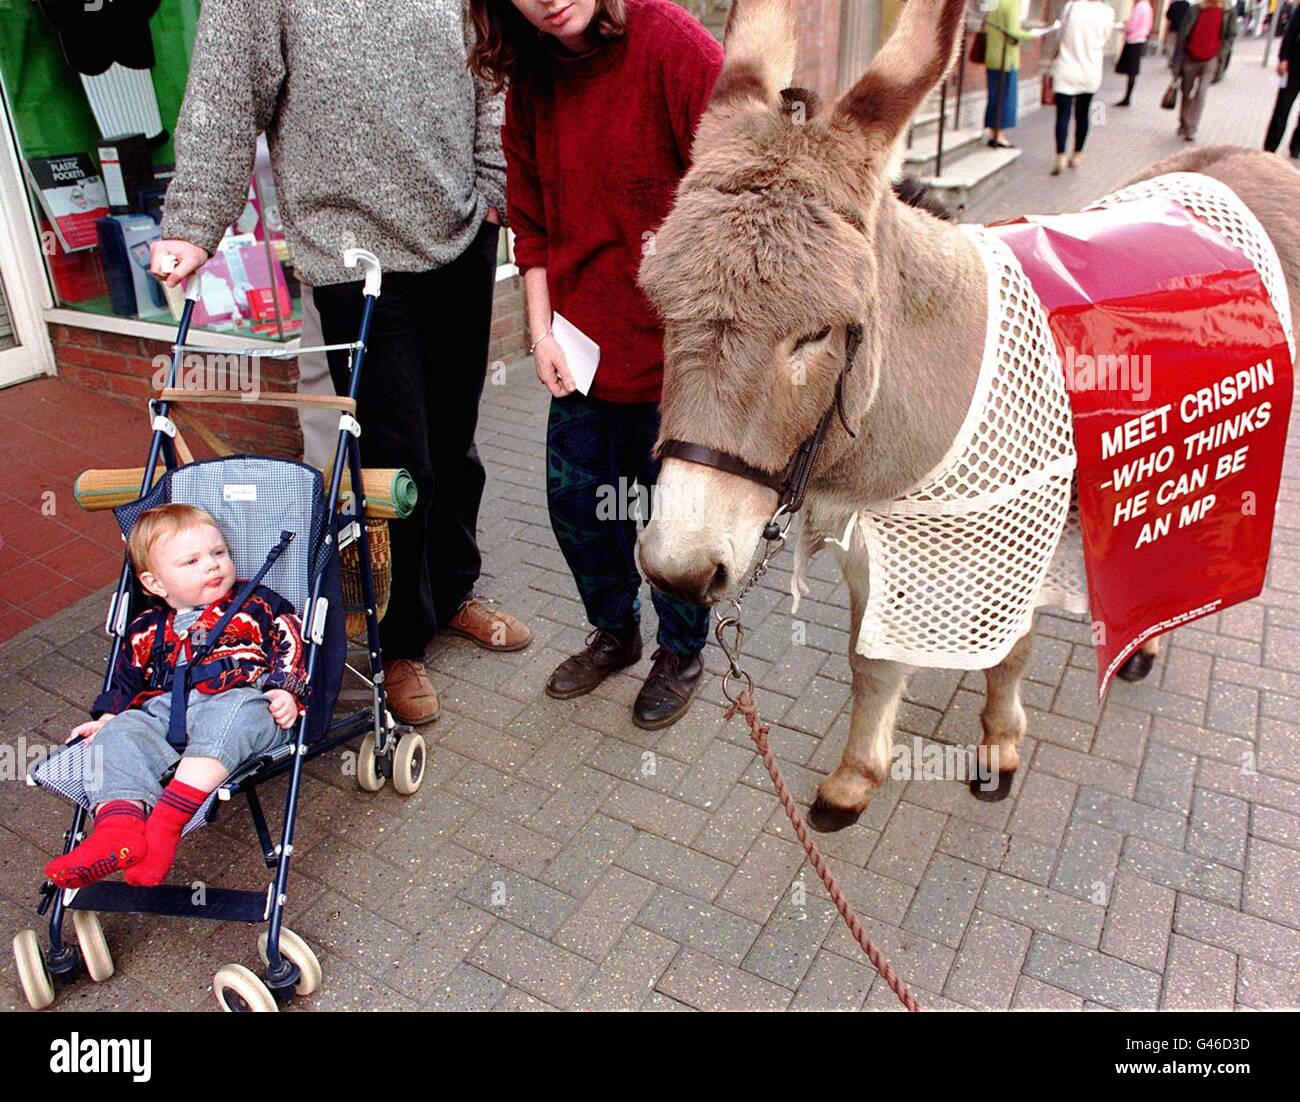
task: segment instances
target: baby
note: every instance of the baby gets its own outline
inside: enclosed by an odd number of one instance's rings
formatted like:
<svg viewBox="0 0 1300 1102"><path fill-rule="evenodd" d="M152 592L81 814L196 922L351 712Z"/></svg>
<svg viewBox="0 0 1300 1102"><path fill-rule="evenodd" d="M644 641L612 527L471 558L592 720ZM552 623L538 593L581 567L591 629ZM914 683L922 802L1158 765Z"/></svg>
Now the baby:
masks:
<svg viewBox="0 0 1300 1102"><path fill-rule="evenodd" d="M82 843L47 865L44 874L60 888L79 888L122 869L129 884L160 885L172 866L183 828L206 798L241 761L286 742L306 698L307 688L300 623L290 602L259 584L194 671L187 706L188 744L179 753L167 739L172 698L171 675L181 657L188 662L230 606L236 587L235 568L224 537L210 513L192 506L172 503L145 511L131 530L127 550L140 585L162 601L132 620L107 689L90 710L94 719L75 728L68 739L96 740L103 767L84 784L94 806L94 830ZM159 779L175 765L174 779L163 789Z"/></svg>

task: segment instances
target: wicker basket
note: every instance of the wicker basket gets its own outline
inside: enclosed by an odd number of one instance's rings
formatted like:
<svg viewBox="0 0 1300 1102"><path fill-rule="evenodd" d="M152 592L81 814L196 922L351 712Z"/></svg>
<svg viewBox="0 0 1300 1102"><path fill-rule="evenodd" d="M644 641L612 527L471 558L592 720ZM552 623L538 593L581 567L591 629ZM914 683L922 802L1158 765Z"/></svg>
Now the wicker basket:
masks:
<svg viewBox="0 0 1300 1102"><path fill-rule="evenodd" d="M346 632L349 639L364 640L366 636L366 622L360 556L360 540L354 540L340 551L342 588L346 614ZM386 613L389 601L392 575L391 548L387 521L371 519L364 522L367 528L377 616L380 621Z"/></svg>

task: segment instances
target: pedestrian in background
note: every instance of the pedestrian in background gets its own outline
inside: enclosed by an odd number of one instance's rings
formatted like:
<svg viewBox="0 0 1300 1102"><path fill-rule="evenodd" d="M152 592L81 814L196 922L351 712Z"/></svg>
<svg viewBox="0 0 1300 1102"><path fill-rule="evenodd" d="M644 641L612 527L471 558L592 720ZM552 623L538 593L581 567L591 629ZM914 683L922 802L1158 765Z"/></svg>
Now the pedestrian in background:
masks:
<svg viewBox="0 0 1300 1102"><path fill-rule="evenodd" d="M1300 21L1294 18L1289 21L1282 40L1276 72L1284 82L1279 89L1264 142L1264 148L1270 152L1275 152L1281 143L1292 107L1300 90ZM1289 145L1289 150L1291 158L1300 158L1300 121L1292 133Z"/></svg>
<svg viewBox="0 0 1300 1102"><path fill-rule="evenodd" d="M1190 6L1190 0L1172 0L1166 11L1165 19L1168 30L1168 39L1174 43L1175 49L1179 33L1180 33L1183 21Z"/></svg>
<svg viewBox="0 0 1300 1102"><path fill-rule="evenodd" d="M1187 142L1194 140L1203 109L1207 88L1236 34L1236 14L1221 0L1205 0L1190 7L1182 24L1171 67L1179 74L1181 85L1181 100L1179 120L1179 134Z"/></svg>
<svg viewBox="0 0 1300 1102"><path fill-rule="evenodd" d="M1066 164L1066 149L1072 113L1075 126L1074 147L1067 164L1072 168L1078 165L1088 132L1091 101L1103 81L1105 48L1114 25L1114 10L1103 0L1070 0L1062 13L1058 52L1052 66L1056 113L1055 139L1057 156L1051 175L1059 175Z"/></svg>
<svg viewBox="0 0 1300 1102"><path fill-rule="evenodd" d="M1154 13L1150 0L1136 0L1124 25L1125 44L1116 66L1116 72L1127 77L1125 96L1115 105L1121 107L1131 106L1131 98L1140 69L1141 62L1154 22Z"/></svg>

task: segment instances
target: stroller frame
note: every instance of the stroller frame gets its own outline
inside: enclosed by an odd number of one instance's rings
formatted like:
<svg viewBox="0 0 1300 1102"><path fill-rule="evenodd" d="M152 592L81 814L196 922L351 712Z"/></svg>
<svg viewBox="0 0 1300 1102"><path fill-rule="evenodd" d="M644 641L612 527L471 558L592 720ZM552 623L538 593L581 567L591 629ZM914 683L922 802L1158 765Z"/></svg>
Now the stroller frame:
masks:
<svg viewBox="0 0 1300 1102"><path fill-rule="evenodd" d="M375 791L394 775L395 749L403 737L412 739L403 794L412 793L422 777L425 754L422 738L399 727L387 709L359 448L360 425L350 411L341 412L333 468L328 484L325 542L334 541L345 462L350 473L355 512L338 537L338 549L358 539L370 677L372 706L333 720L318 741L307 744L305 712L294 724L292 740L268 754L245 763L220 784L208 819L214 818L220 803L241 792L245 797L266 865L275 873L265 892L205 886L201 904L188 886L135 887L120 881L102 880L80 889L60 889L47 879L42 885L38 915L48 915L49 949L41 954L52 987L54 978L70 978L82 963L83 951L63 937L63 919L68 911L133 913L269 924L262 952L267 967L261 977L277 1003L285 1003L304 982L303 970L281 950L288 878L304 762L362 737L357 779L365 790ZM160 459L169 474L192 461L178 451L170 405L181 400L177 387L184 352L200 350L186 344L200 280L193 277L187 290L164 392L149 403L153 431L140 497L151 491ZM381 289L382 274L378 259L366 250L350 249L343 254L347 267L362 266L365 274L362 317L356 343L328 348L348 348L353 355L347 406L354 411L374 312ZM126 641L134 575L126 555L105 624L113 640L103 687L110 688L113 668ZM314 685L323 636L318 626L324 571L315 571L303 624L307 681ZM256 789L286 772L290 778L279 842L273 839ZM64 855L85 836L88 809L78 804L62 841ZM215 992L226 1009L271 1009L275 1006L253 1006L238 985ZM319 968L310 950L289 931L288 938L302 946L314 967ZM343 607L324 614L345 615Z"/></svg>

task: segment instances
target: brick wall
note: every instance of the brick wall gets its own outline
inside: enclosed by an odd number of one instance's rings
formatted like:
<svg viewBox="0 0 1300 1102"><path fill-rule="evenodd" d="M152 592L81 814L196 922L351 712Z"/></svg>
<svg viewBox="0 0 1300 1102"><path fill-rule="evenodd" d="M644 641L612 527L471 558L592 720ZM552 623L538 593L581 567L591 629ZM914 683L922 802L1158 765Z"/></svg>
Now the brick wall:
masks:
<svg viewBox="0 0 1300 1102"><path fill-rule="evenodd" d="M144 415L145 402L153 395L152 380L160 365L170 360L170 343L58 324L49 326L58 376L73 384L117 399L141 410L142 434L147 431ZM235 450L296 457L301 454L302 445L296 410L245 404L239 407L209 406L201 411L202 422ZM526 353L526 329L523 311L522 279L516 276L497 284L489 361L513 361ZM297 361L291 360L262 360L259 386L268 391L293 391L297 383ZM196 437L190 443L199 446Z"/></svg>

